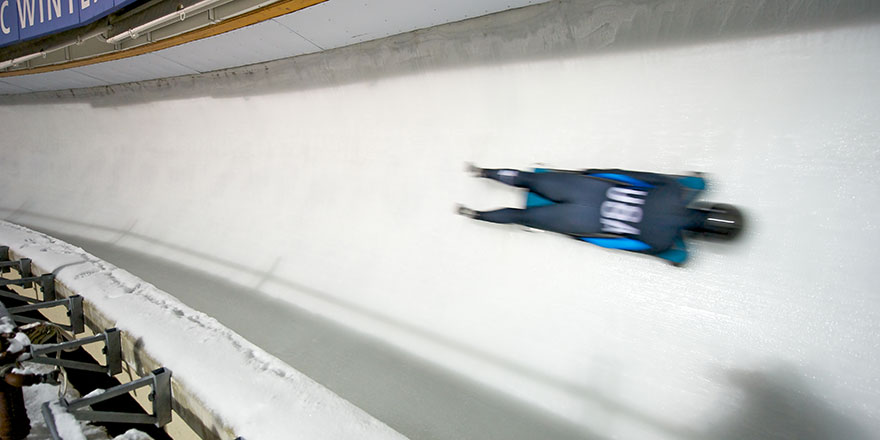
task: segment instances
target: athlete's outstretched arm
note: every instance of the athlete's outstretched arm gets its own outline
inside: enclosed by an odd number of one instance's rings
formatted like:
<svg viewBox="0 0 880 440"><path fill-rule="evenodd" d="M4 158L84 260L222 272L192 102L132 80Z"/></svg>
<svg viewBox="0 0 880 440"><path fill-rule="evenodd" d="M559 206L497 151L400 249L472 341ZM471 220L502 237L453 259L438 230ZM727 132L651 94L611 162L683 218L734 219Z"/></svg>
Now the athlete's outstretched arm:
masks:
<svg viewBox="0 0 880 440"><path fill-rule="evenodd" d="M679 175L655 173L616 169L588 169L583 171L583 174L600 178L605 178L637 186L647 186L674 185L680 187L682 194L682 199L685 204L689 204L694 200L705 190L707 185L705 179L701 173L696 173L689 175Z"/></svg>
<svg viewBox="0 0 880 440"><path fill-rule="evenodd" d="M583 171L583 174L598 177L624 176L635 179L650 185L666 184L676 181L672 176L658 173L635 171L619 169L613 169L587 169Z"/></svg>

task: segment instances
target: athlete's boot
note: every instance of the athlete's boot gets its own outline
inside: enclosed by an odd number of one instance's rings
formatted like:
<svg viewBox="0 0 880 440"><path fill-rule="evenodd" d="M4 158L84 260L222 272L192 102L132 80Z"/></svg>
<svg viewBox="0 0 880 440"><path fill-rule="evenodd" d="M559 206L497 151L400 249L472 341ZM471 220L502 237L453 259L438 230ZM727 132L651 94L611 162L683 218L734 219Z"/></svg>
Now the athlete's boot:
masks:
<svg viewBox="0 0 880 440"><path fill-rule="evenodd" d="M465 165L465 171L469 173L474 177L485 177L484 171L486 171L484 169L477 166L472 163L468 162Z"/></svg>
<svg viewBox="0 0 880 440"><path fill-rule="evenodd" d="M456 209L456 212L460 215L470 218L476 218L478 214L478 212L472 209L466 207L462 205L458 205Z"/></svg>

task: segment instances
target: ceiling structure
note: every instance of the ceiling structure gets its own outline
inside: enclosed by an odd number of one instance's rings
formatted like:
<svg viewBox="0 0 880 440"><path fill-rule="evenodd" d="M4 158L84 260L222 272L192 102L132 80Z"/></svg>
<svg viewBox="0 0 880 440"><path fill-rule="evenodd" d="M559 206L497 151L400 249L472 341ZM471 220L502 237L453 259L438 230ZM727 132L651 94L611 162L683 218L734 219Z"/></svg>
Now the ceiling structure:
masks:
<svg viewBox="0 0 880 440"><path fill-rule="evenodd" d="M0 95L19 94L101 86L203 73L323 51L416 30L548 1L544 0L334 0L287 0L258 3L254 0L238 0L221 2L195 2L181 3L164 16L150 17L152 21L166 20L161 26L137 32L116 25L116 30L101 28L101 23L67 33L75 36L65 42L55 42L51 53L44 48L32 50L30 58L18 66L5 66L7 71L0 71ZM75 32L89 32L93 38L86 41ZM86 46L92 47L92 53L76 56ZM191 11L182 17L179 11Z"/></svg>

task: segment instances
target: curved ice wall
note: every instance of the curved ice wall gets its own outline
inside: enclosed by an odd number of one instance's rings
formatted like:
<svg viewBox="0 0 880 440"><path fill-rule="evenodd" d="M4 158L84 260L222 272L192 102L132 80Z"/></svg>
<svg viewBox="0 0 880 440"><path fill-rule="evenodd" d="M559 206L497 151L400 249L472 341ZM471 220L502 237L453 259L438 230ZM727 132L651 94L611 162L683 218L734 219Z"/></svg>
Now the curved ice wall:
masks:
<svg viewBox="0 0 880 440"><path fill-rule="evenodd" d="M297 304L574 422L596 436L624 438L732 438L790 434L803 438L864 438L880 429L880 385L877 381L880 304L876 292L880 172L880 25L872 2L663 2L557 2L309 56L212 74L95 89L1 98L0 123L4 145L0 165L0 214L12 222L102 240L168 258ZM477 223L452 214L458 201L480 209L522 204L522 194L490 182L468 178L461 169L466 160L494 167L527 167L537 162L565 168L618 167L665 172L706 171L710 177L709 199L739 204L748 215L749 229L736 244L695 242L689 267L680 270L652 259L600 249L557 236Z"/></svg>

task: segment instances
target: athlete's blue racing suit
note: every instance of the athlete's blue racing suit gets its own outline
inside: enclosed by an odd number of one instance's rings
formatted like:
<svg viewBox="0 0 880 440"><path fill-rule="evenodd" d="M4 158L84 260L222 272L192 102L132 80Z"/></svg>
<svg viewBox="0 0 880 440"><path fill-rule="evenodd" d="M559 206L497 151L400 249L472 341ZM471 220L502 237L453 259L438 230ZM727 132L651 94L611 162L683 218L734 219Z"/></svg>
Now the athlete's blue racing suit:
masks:
<svg viewBox="0 0 880 440"><path fill-rule="evenodd" d="M569 171L540 169L530 172L507 169L483 169L480 175L513 186L529 189L530 193L525 209L506 208L492 211L475 212L474 218L495 223L513 223L564 234L599 246L654 255L675 264L682 264L688 257L683 238L683 231L700 224L706 216L687 207L706 186L704 178L697 176L681 176L611 169L592 169L581 171Z"/></svg>

